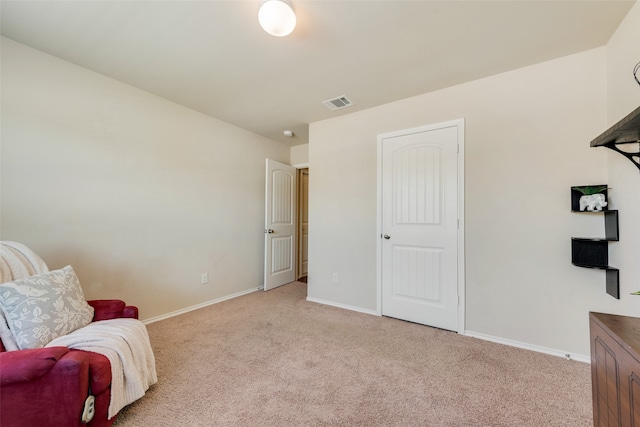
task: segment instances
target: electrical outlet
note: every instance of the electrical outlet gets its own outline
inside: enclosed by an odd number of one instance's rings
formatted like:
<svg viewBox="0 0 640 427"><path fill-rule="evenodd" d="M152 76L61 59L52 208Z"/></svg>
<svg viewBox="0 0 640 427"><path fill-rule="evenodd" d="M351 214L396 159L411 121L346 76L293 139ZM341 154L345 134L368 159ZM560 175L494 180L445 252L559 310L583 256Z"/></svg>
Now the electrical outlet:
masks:
<svg viewBox="0 0 640 427"><path fill-rule="evenodd" d="M338 273L333 273L332 278L332 282L335 283L339 283L339 277Z"/></svg>
<svg viewBox="0 0 640 427"><path fill-rule="evenodd" d="M201 274L201 284L207 284L209 280L208 276L208 272L207 274L206 272Z"/></svg>

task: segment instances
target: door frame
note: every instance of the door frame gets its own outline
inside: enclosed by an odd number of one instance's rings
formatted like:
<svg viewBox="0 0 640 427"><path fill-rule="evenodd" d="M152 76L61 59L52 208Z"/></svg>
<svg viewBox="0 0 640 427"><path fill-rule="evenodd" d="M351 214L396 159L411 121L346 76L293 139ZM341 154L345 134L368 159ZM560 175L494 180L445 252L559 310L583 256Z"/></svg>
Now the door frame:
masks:
<svg viewBox="0 0 640 427"><path fill-rule="evenodd" d="M309 174L309 170L308 166L300 167L294 165L298 174L297 179L297 185L298 197L297 206L298 212L296 224L297 230L297 241L296 256L297 260L296 265L296 281L307 275L309 270L303 277L301 274L301 270L303 262L302 255L303 255L302 232L302 195L302 176L306 171L307 177ZM307 187L307 217L308 215L308 185Z"/></svg>
<svg viewBox="0 0 640 427"><path fill-rule="evenodd" d="M458 152L457 159L458 185L457 189L458 195L458 231L457 242L458 246L457 261L458 317L458 334L465 334L466 306L465 299L466 282L465 277L465 251L464 188L465 166L464 158L465 146L465 118L436 123L377 135L377 246L377 270L376 274L377 292L377 314L382 316L382 172L383 150L382 143L383 139L450 127L458 127Z"/></svg>
<svg viewBox="0 0 640 427"><path fill-rule="evenodd" d="M296 168L296 174L302 169L309 169L309 162L300 163L292 164L293 167ZM300 256L299 251L300 253L300 245L296 249L296 280L300 279L299 274L299 267L298 263ZM296 234L297 243L299 240L299 215L298 217L296 227ZM297 186L296 190L299 197L299 183L297 179ZM298 199L297 205L298 213L300 209L300 200Z"/></svg>

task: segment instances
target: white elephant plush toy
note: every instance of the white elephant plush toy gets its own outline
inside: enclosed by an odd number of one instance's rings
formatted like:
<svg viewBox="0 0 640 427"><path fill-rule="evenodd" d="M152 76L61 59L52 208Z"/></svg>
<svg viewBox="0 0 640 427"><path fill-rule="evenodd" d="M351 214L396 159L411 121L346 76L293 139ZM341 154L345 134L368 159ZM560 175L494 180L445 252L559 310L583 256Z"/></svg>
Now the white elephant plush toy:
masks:
<svg viewBox="0 0 640 427"><path fill-rule="evenodd" d="M603 207L606 207L607 205L604 194L598 193L600 194L586 195L581 196L579 201L580 207L580 211L584 211L585 209L588 211L601 211Z"/></svg>

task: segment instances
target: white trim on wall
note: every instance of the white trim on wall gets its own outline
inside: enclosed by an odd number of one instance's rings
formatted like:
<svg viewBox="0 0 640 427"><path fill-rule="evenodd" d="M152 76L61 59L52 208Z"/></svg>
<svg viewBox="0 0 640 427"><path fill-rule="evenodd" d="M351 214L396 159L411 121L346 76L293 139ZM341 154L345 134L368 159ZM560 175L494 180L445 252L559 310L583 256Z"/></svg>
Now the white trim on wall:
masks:
<svg viewBox="0 0 640 427"><path fill-rule="evenodd" d="M178 310L174 311L147 319L141 321L145 324L150 324L196 310L202 308L222 302L235 298L258 291L264 289L261 285L260 287L253 288L222 297L202 303L198 304Z"/></svg>
<svg viewBox="0 0 640 427"><path fill-rule="evenodd" d="M337 303L330 301L309 297L306 298L307 301L321 304L335 307L352 311L373 315L380 316L380 314L375 311L349 305Z"/></svg>
<svg viewBox="0 0 640 427"><path fill-rule="evenodd" d="M505 345L532 351L551 355L564 358L568 360L573 360L586 363L590 363L590 356L586 356L578 354L568 353L561 350L544 347L494 336L470 331L465 331L463 334L470 337Z"/></svg>

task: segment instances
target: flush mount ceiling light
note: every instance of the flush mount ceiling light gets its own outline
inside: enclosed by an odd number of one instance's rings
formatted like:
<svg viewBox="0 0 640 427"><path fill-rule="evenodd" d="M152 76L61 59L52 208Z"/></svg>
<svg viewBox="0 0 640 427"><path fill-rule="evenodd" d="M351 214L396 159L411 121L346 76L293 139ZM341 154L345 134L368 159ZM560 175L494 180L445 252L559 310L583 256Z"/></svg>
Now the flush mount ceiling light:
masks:
<svg viewBox="0 0 640 427"><path fill-rule="evenodd" d="M296 25L296 16L290 3L285 0L265 0L261 6L258 13L258 19L261 26L266 32L274 36L281 37L289 35L294 29Z"/></svg>

